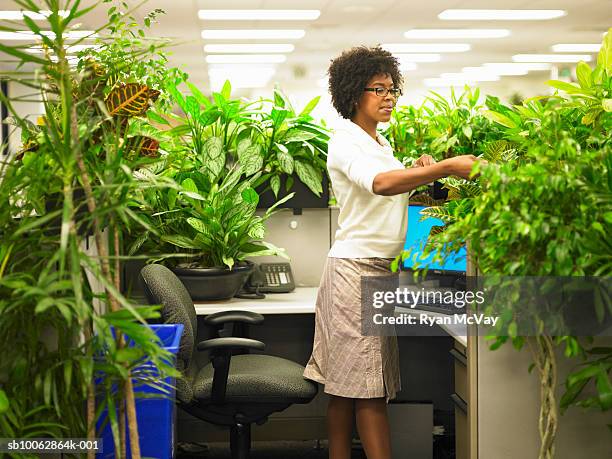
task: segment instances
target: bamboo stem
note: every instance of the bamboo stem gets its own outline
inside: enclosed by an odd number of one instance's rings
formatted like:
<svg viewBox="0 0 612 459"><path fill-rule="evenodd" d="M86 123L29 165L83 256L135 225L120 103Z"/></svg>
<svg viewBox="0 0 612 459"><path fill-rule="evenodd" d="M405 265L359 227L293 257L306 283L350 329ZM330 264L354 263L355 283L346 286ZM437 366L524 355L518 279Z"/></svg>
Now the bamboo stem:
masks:
<svg viewBox="0 0 612 459"><path fill-rule="evenodd" d="M113 283L114 281L110 268L107 248L102 237L102 229L99 218L96 214L96 206L91 185L84 160L80 149L75 147L76 155L76 160L79 170L89 212L93 215L95 243L101 262L102 274L109 282ZM138 440L138 432L136 420L135 399L129 371L126 386L126 397L132 457L136 459L140 459L140 452ZM74 103L71 107L73 118L71 125L73 138L78 139L78 132L76 124L77 115ZM112 293L107 288L107 293L112 312L120 309L118 301Z"/></svg>
<svg viewBox="0 0 612 459"><path fill-rule="evenodd" d="M132 382L130 374L128 372L128 377L125 383L126 384L127 410L129 428L129 432L131 452L131 457L135 459L140 459L141 455L140 454L138 429L135 406L135 400Z"/></svg>

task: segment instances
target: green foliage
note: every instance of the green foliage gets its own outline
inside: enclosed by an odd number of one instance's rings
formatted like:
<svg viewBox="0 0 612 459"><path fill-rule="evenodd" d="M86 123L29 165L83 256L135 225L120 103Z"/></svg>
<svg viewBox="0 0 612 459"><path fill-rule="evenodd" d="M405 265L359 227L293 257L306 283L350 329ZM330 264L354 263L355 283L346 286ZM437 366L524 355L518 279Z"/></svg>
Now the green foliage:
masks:
<svg viewBox="0 0 612 459"><path fill-rule="evenodd" d="M129 223L133 216L126 204L139 185L132 177L132 170L152 161L144 156L156 152L153 142L131 135L133 121L144 114L157 97L156 92L136 76L122 80L130 71L110 71L111 51L104 63L89 51L73 69L67 55L67 47L81 42L67 40L66 35L93 7L82 7L77 0L68 2L15 0L16 9L52 11L45 24L23 21L42 44L44 52L42 57L23 51L32 44L10 46L0 42L0 54L22 72L9 72L6 76L11 85L21 85L33 91L27 98L39 101L44 111L39 123L34 125L15 109L14 101L0 94L11 113L14 126L21 128L24 144L18 154L0 158L0 343L6 354L0 363L0 437L85 437L88 425L83 407L95 373L104 372L106 376L105 399L113 406L121 397L110 385L126 379L128 369L135 368L146 353L163 377L176 372L167 365L168 353L162 350L157 339L144 324L146 319L158 316L157 308L139 308L132 305L118 292L115 282L101 271L101 259L87 250L87 236L93 232L114 248L113 238L100 234L100 225L93 225L96 218L112 229ZM138 352L122 350L108 330L111 325L135 342ZM122 28L129 15L114 17L97 31L115 27ZM112 297L123 307L116 313L104 313ZM144 56L127 46L119 60ZM139 94L138 105L127 104L124 96L134 90ZM2 30L23 29L24 25L9 23ZM112 248L109 254L112 262L121 255ZM58 14L58 9L68 9L66 18ZM54 37L42 34L42 29L52 30ZM113 262L110 276L118 279ZM114 114L109 108L123 107ZM85 199L85 189L92 191Z"/></svg>
<svg viewBox="0 0 612 459"><path fill-rule="evenodd" d="M406 165L411 165L413 161L423 154L432 155L437 161L451 157L466 154L480 155L488 140L496 137L497 130L481 112L483 107L479 102L480 95L479 88L473 91L466 86L464 92L457 98L453 88L451 92L451 100L449 101L433 91L420 107L399 107L395 110L389 127L385 134L392 146L396 157Z"/></svg>
<svg viewBox="0 0 612 459"><path fill-rule="evenodd" d="M294 173L315 195L320 196L322 189L323 174L328 173L326 168L328 132L325 128L315 123L310 114L319 101L319 97L313 98L300 113L296 113L288 99L280 90L276 89L274 93L273 108L269 110L262 109L260 113L260 122L254 127L258 130L254 142L260 145L264 156L264 174L261 179L260 183L269 181L272 191L278 196L281 175L285 174L290 176ZM286 180L287 192L291 187L292 181Z"/></svg>
<svg viewBox="0 0 612 459"><path fill-rule="evenodd" d="M211 181L210 173L195 162L195 167L175 169L166 161L166 167L157 175L145 169L139 178L149 186L133 203L138 209L138 215L148 229L132 242L130 253L145 252L154 260L163 260L172 265L183 260L183 266L226 266L230 269L237 263L248 257L266 255L278 255L286 257L285 251L261 240L266 236L264 223L274 212L274 207L270 208L261 216L255 214L259 197L252 186L261 173L243 177L242 167L237 164L227 171L222 179ZM292 197L292 193L274 205L278 205ZM176 171L169 174L169 170Z"/></svg>
<svg viewBox="0 0 612 459"><path fill-rule="evenodd" d="M427 209L422 213L445 218L445 229L430 236L424 257L434 252L437 261L443 261L469 240L471 253L482 275L559 276L609 276L612 272L612 248L609 237L612 231L612 147L610 140L612 117L606 108L612 88L612 73L609 62L612 35L608 32L594 70L583 62L577 66L578 85L560 82L548 82L560 91L553 97L527 99L520 106L506 107L494 98L488 98L485 116L498 126L497 138L486 144L483 156L492 163L480 169L481 175L475 183L448 184L450 201L441 208ZM561 400L561 408L566 409L573 404L604 409L611 408L612 388L610 382L612 347L592 348L589 340L568 336L557 336L554 341L558 346L565 345L566 357L582 359L583 363L565 381L566 391ZM509 341L520 349L526 340L516 334L516 317L538 316L526 300L523 305L495 311L502 319L493 336L492 350ZM601 320L612 313L609 297L595 301L595 311L587 311ZM585 395L584 389L590 382L596 387L596 395ZM403 253L394 264L407 256Z"/></svg>

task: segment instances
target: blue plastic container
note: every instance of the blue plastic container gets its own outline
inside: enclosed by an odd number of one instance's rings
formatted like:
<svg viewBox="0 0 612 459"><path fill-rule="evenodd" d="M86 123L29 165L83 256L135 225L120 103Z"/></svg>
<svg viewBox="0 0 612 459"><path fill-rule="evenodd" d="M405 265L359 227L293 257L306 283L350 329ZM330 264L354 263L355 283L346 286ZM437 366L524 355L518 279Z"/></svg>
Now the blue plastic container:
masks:
<svg viewBox="0 0 612 459"><path fill-rule="evenodd" d="M138 430L141 456L162 459L169 459L174 457L174 447L175 443L174 428L176 415L175 394L175 378L168 377L164 381L173 388L165 387L170 391L169 395L149 386L144 382L138 379L138 371L152 367L151 362L146 362L134 370L133 384L135 393ZM184 326L183 324L148 325L158 336L163 344L163 348L172 353L174 360L178 351L179 345ZM115 457L115 450L110 423L107 422L101 436L103 443L103 451L95 456L99 459L110 459ZM127 457L131 456L126 418ZM106 419L107 414L105 411L98 422L98 431Z"/></svg>

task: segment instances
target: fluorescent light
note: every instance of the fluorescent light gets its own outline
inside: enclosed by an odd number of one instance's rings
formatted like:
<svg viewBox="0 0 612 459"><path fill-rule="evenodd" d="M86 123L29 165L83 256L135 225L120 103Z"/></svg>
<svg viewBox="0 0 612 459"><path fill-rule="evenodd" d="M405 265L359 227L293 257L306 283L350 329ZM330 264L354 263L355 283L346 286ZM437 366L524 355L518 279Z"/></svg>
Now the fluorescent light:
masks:
<svg viewBox="0 0 612 459"><path fill-rule="evenodd" d="M417 69L417 67L416 63L412 62L400 62L400 70L403 71L413 71Z"/></svg>
<svg viewBox="0 0 612 459"><path fill-rule="evenodd" d="M296 48L291 44L208 44L204 46L204 51L207 53L284 53L291 52Z"/></svg>
<svg viewBox="0 0 612 459"><path fill-rule="evenodd" d="M519 70L534 71L541 71L550 70L552 64L548 63L539 63L535 62L531 63L525 63L513 62L511 63L484 63L483 66L488 69L492 69L494 72L509 71Z"/></svg>
<svg viewBox="0 0 612 459"><path fill-rule="evenodd" d="M28 11L14 11L5 11L0 11L0 20L23 20L24 16L26 16L33 20L46 20L49 15L50 17L51 11L47 10L41 10L40 12ZM61 17L65 17L69 14L67 10L59 10L59 14Z"/></svg>
<svg viewBox="0 0 612 459"><path fill-rule="evenodd" d="M440 76L441 79L449 80L466 81L466 82L473 81L498 81L501 77L498 75L488 74L484 74L450 73L442 73Z"/></svg>
<svg viewBox="0 0 612 459"><path fill-rule="evenodd" d="M513 69L509 68L504 69L502 68L494 69L496 68L476 67L464 67L461 72L468 74L496 75L505 76L510 76L514 75L516 76L525 75L529 72L526 69L517 67Z"/></svg>
<svg viewBox="0 0 612 459"><path fill-rule="evenodd" d="M320 14L320 10L267 10L263 9L249 10L212 10L199 10L198 15L199 19L206 20L315 20L319 18Z"/></svg>
<svg viewBox="0 0 612 459"><path fill-rule="evenodd" d="M585 54L517 54L512 57L513 62L540 62L563 63L573 63L581 61L590 62L592 58L591 55Z"/></svg>
<svg viewBox="0 0 612 459"><path fill-rule="evenodd" d="M488 38L502 38L510 35L510 30L506 29L413 29L404 33L405 38L412 39L445 39Z"/></svg>
<svg viewBox="0 0 612 459"><path fill-rule="evenodd" d="M203 39L299 39L305 36L305 31L298 29L250 29L252 30L238 29L221 29L219 30L203 30L201 35Z"/></svg>
<svg viewBox="0 0 612 459"><path fill-rule="evenodd" d="M447 9L439 14L438 18L442 20L545 20L557 18L564 16L568 13L563 10L532 10L524 9L520 10L502 9Z"/></svg>
<svg viewBox="0 0 612 459"><path fill-rule="evenodd" d="M229 80L234 88L244 88L265 87L276 72L275 66L269 65L230 64L213 64L209 66L208 73L213 90L220 89L226 80Z"/></svg>
<svg viewBox="0 0 612 459"><path fill-rule="evenodd" d="M456 80L451 80L439 78L427 78L423 80L424 85L430 87L442 87L459 86L463 87L466 84L470 83L464 80L460 81Z"/></svg>
<svg viewBox="0 0 612 459"><path fill-rule="evenodd" d="M249 75L260 76L272 76L276 71L275 66L263 65L230 64L216 65L217 64L209 66L208 73L213 76L218 77L226 75L231 76Z"/></svg>
<svg viewBox="0 0 612 459"><path fill-rule="evenodd" d="M400 62L440 62L441 58L440 54L422 53L405 54L401 53L394 53L394 56L400 60Z"/></svg>
<svg viewBox="0 0 612 459"><path fill-rule="evenodd" d="M75 54L83 50L88 49L97 49L101 48L101 45L74 45L65 47L68 54ZM26 51L33 54L43 54L43 47L39 46L32 46L34 47L29 47Z"/></svg>
<svg viewBox="0 0 612 459"><path fill-rule="evenodd" d="M235 55L210 55L206 56L206 62L213 64L240 63L282 63L286 61L286 55L272 54L237 54Z"/></svg>
<svg viewBox="0 0 612 459"><path fill-rule="evenodd" d="M30 31L4 32L0 30L0 40L15 40L32 41L39 40L40 36ZM66 39L93 38L99 36L92 31L70 31L62 35ZM41 31L41 34L49 37L54 39L55 35L54 32L50 31Z"/></svg>
<svg viewBox="0 0 612 459"><path fill-rule="evenodd" d="M263 88L266 87L270 80L238 79L234 78L229 80L233 89ZM223 86L226 80L227 79L222 79L210 78L210 84L213 91L219 91Z"/></svg>
<svg viewBox="0 0 612 459"><path fill-rule="evenodd" d="M392 53L434 53L457 52L465 52L470 50L471 46L468 44L446 43L438 44L421 44L399 43L392 43L388 44L383 44L382 47Z"/></svg>
<svg viewBox="0 0 612 459"><path fill-rule="evenodd" d="M582 52L595 53L599 52L600 48L601 48L601 44L556 44L551 47L552 52L578 52L578 53Z"/></svg>

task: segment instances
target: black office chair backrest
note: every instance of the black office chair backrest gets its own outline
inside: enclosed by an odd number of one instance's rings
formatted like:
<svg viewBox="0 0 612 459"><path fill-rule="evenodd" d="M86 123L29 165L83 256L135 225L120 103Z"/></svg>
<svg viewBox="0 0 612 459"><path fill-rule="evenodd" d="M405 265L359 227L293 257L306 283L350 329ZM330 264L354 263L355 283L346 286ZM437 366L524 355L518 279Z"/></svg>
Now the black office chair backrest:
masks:
<svg viewBox="0 0 612 459"><path fill-rule="evenodd" d="M141 275L145 293L150 304L163 304L161 315L164 323L180 323L184 325L184 329L177 357L177 368L182 371L187 369L190 365L193 354L195 341L197 334L197 317L193 302L187 290L181 281L171 270L164 266L156 264L150 264L141 269Z"/></svg>

